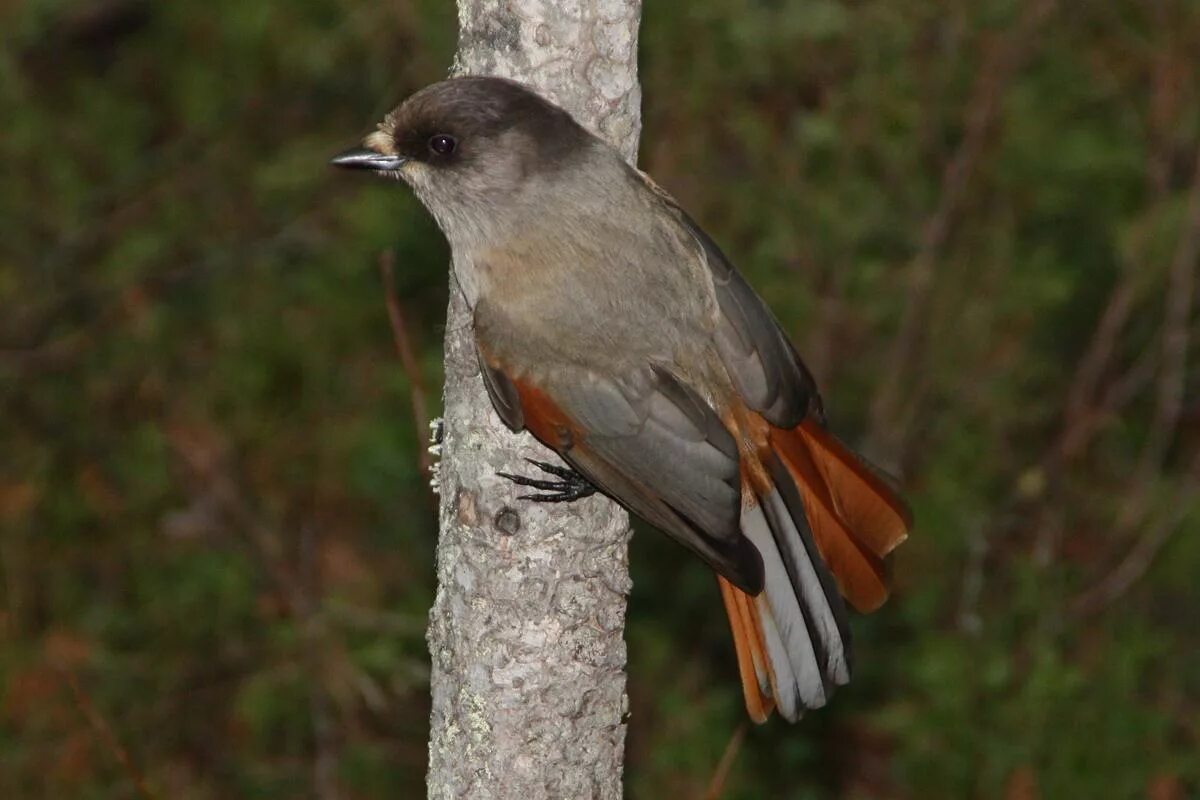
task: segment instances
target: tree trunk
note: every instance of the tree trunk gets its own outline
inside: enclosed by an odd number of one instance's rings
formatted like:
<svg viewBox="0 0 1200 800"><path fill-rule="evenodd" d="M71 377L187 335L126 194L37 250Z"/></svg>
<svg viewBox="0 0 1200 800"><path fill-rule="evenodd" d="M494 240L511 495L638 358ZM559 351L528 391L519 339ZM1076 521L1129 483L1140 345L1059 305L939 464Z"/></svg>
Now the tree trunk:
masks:
<svg viewBox="0 0 1200 800"><path fill-rule="evenodd" d="M537 504L516 499L523 490L496 476L496 471L531 473L524 457L556 462L557 458L527 435L512 435L493 412L478 372L469 315L452 275L445 347L445 430L440 473L441 499L437 567L438 589L430 621L432 711L428 792L430 798L620 798L626 710L623 628L626 596L630 588L627 566L628 518L617 505L599 495L569 504ZM459 0L460 39L455 73L501 75L528 83L634 159L640 122L635 52L641 0Z"/></svg>

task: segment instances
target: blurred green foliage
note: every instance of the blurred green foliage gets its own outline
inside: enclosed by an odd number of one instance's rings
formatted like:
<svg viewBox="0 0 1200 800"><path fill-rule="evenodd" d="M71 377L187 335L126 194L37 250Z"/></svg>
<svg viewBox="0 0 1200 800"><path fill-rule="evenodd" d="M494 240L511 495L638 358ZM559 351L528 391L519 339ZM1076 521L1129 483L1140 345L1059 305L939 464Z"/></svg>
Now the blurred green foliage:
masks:
<svg viewBox="0 0 1200 800"><path fill-rule="evenodd" d="M399 298L425 387L438 386L447 253L439 234L406 191L331 174L324 162L413 89L444 76L455 44L454 7L443 0L273 0L151 3L147 0L20 0L0 5L0 404L0 797L132 797L131 772L116 759L105 725L161 797L410 797L422 792L428 708L424 620L432 597L434 510L418 461L427 433L413 421L413 379L395 357L377 262L394 252ZM1189 339L1197 318L1164 311L1195 264L1200 128L1200 6L1189 0L1071 4L1006 0L904 2L659 0L646 5L641 47L645 105L642 163L694 213L769 300L822 381L834 427L851 439L885 445L904 474L920 525L895 562L896 597L881 613L857 620L858 678L829 708L790 728L777 722L750 731L733 761L722 798L929 797L1185 797L1200 794L1200 507L1196 498L1200 376L1163 343ZM635 537L629 631L632 710L626 778L630 797L701 797L743 718L729 638L710 576L657 534ZM915 308L911 274L929 264L931 289ZM919 334L910 352L896 346L908 312ZM889 380L899 386L893 406L871 406Z"/></svg>

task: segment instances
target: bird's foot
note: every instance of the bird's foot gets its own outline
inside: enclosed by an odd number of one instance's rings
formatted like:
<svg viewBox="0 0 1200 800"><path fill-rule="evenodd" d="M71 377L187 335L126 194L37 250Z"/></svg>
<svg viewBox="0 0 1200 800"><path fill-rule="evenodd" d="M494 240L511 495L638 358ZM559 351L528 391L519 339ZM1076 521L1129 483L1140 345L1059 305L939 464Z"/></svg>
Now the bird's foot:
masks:
<svg viewBox="0 0 1200 800"><path fill-rule="evenodd" d="M597 488L582 475L569 467L564 467L530 459L525 460L547 473L556 476L562 480L544 480L501 472L496 474L519 485L541 490L539 492L520 496L519 499L541 502L569 502L596 494Z"/></svg>

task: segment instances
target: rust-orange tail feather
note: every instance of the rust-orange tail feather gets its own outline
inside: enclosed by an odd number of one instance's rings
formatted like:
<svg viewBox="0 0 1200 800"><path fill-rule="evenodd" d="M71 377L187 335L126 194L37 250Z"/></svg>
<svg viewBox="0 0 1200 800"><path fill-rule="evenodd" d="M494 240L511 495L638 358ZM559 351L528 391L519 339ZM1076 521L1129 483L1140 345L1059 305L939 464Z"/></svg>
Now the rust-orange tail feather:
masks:
<svg viewBox="0 0 1200 800"><path fill-rule="evenodd" d="M805 709L821 707L836 687L850 678L850 641L842 597L862 613L878 608L888 597L883 558L906 538L913 518L900 496L876 470L812 419L790 430L776 428L757 417L744 426L751 444L744 452L742 530L763 556L765 579L763 593L753 598L722 579L721 590L733 633L747 710L754 722L763 722L775 706L789 720L797 719Z"/></svg>
<svg viewBox="0 0 1200 800"><path fill-rule="evenodd" d="M884 577L883 558L906 539L912 524L912 516L906 504L873 467L812 420L807 420L791 431L772 428L769 433L769 445L800 491L806 515L818 548L837 581L843 595L859 612L875 611L887 598L888 591Z"/></svg>
<svg viewBox="0 0 1200 800"><path fill-rule="evenodd" d="M760 626L753 599L722 577L718 576L719 585L733 635L746 708L753 722L760 724L766 721L774 707L769 670L769 661L763 645Z"/></svg>

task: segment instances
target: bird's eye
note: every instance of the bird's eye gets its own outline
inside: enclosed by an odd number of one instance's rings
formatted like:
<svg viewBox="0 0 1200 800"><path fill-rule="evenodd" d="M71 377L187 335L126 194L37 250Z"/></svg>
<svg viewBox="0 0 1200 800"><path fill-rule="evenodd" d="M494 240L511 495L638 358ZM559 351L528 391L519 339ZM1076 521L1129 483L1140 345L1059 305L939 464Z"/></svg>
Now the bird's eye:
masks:
<svg viewBox="0 0 1200 800"><path fill-rule="evenodd" d="M436 153L442 155L449 155L455 151L457 143L454 137L444 134L438 134L433 136L429 140L429 148Z"/></svg>

